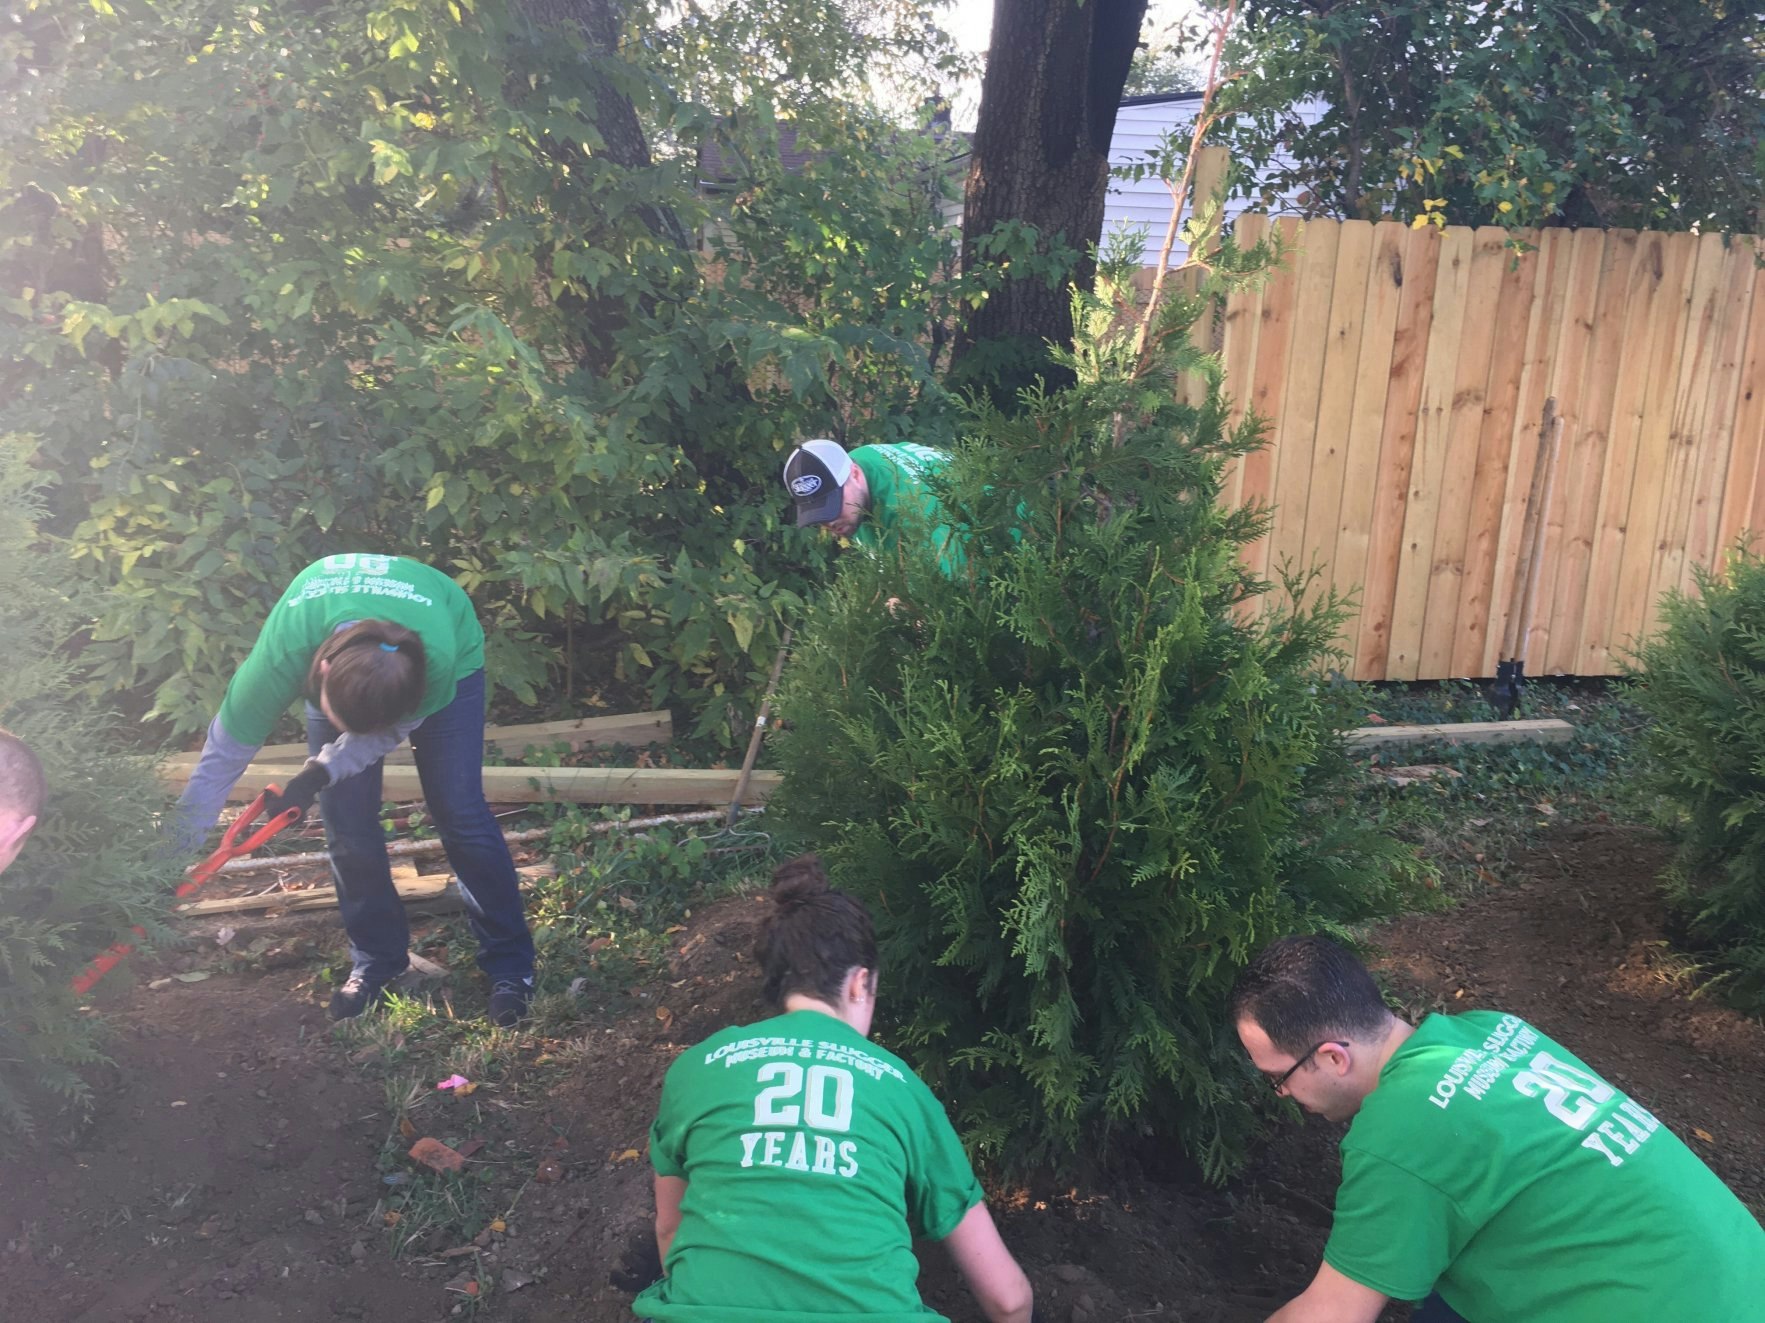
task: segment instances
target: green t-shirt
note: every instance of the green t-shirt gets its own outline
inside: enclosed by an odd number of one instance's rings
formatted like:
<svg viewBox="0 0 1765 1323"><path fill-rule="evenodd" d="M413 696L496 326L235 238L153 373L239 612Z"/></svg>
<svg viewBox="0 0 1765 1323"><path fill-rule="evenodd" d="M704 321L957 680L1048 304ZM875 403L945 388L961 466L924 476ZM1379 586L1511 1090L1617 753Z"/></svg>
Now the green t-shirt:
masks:
<svg viewBox="0 0 1765 1323"><path fill-rule="evenodd" d="M922 482L922 475L939 472L950 462L947 454L917 443L890 443L860 446L850 452L850 458L864 474L870 495L867 517L861 522L852 540L873 553L893 552L899 545L904 523L923 524L923 530L915 528L915 536L923 535L937 559L939 570L947 577L953 577L966 561L961 541L934 493Z"/></svg>
<svg viewBox="0 0 1765 1323"><path fill-rule="evenodd" d="M230 683L218 717L226 733L244 746L265 744L277 721L303 693L311 660L321 643L343 624L366 619L390 621L419 635L425 651L426 683L422 704L412 719L430 716L451 702L459 681L484 667L484 635L468 596L447 574L409 558L353 553L326 557L298 574L270 613L250 653Z"/></svg>
<svg viewBox="0 0 1765 1323"><path fill-rule="evenodd" d="M1515 1016L1490 1012L1428 1016L1391 1058L1342 1142L1343 1176L1324 1260L1345 1276L1391 1297L1414 1300L1435 1291L1470 1323L1667 1323L1668 1319L1734 1323L1765 1311L1765 1231L1732 1192L1667 1128L1561 1047Z"/></svg>
<svg viewBox="0 0 1765 1323"><path fill-rule="evenodd" d="M837 1018L815 1011L798 1011L720 1032L679 1056L666 1075L659 1112L649 1139L654 1171L687 1180L680 1225L666 1261L667 1276L641 1294L632 1306L639 1318L751 1323L858 1317L877 1323L929 1323L942 1317L921 1303L911 1240L946 1238L983 1195L943 1107L905 1064Z"/></svg>

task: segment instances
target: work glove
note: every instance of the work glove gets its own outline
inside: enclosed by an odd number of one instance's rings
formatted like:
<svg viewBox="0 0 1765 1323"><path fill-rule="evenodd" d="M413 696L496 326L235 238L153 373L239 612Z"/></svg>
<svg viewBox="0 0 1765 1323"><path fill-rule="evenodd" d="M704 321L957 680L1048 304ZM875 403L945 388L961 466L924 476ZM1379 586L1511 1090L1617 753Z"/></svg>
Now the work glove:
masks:
<svg viewBox="0 0 1765 1323"><path fill-rule="evenodd" d="M273 819L289 808L299 809L299 815L294 821L299 822L311 807L319 793L328 786L330 778L324 766L314 759L309 759L304 766L279 792L272 788L266 792L266 817Z"/></svg>

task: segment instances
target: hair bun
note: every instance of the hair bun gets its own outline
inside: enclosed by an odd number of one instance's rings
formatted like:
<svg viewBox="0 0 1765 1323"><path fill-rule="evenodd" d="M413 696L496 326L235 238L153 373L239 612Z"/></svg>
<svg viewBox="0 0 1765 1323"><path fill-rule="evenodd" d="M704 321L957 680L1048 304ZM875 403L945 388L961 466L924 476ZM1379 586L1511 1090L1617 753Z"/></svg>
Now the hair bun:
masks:
<svg viewBox="0 0 1765 1323"><path fill-rule="evenodd" d="M776 869L770 895L774 904L784 911L788 912L831 890L829 879L818 855L810 853L788 860Z"/></svg>

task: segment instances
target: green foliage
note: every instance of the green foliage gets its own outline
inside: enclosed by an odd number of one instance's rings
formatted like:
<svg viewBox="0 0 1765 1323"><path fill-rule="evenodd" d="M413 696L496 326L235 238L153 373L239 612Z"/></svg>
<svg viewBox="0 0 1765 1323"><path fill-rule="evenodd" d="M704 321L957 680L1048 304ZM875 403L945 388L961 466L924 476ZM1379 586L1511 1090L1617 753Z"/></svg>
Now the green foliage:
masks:
<svg viewBox="0 0 1765 1323"><path fill-rule="evenodd" d="M1256 0L1246 6L1233 63L1245 76L1229 89L1221 105L1244 113L1231 130L1234 152L1269 188L1295 193L1308 214L1512 227L1546 224L1751 230L1761 189L1760 128L1765 116L1757 6L1701 0L1502 0L1498 3L1362 0ZM1314 124L1293 113L1294 103L1314 96L1328 104Z"/></svg>
<svg viewBox="0 0 1765 1323"><path fill-rule="evenodd" d="M102 1061L99 1022L76 1006L68 982L94 956L138 924L163 934L160 918L177 870L163 859L154 822L162 800L147 762L117 755L118 731L112 719L69 697L77 674L66 645L89 611L39 527L48 477L26 464L29 447L15 437L0 437L0 574L8 588L0 597L0 638L5 639L5 667L0 673L0 724L30 743L45 767L49 796L38 827L13 865L0 878L0 1133L28 1135L44 1117L46 1102L83 1107L89 1094L82 1071Z"/></svg>
<svg viewBox="0 0 1765 1323"><path fill-rule="evenodd" d="M1735 1003L1754 1014L1765 1012L1765 681L1765 561L1739 547L1721 573L1698 570L1695 594L1670 594L1662 605L1662 630L1640 648L1637 661L1635 701L1649 720L1642 739L1647 758L1637 772L1643 788L1658 798L1662 820L1679 838L1678 853L1665 881L1669 903L1684 925L1694 950L1706 954L1720 986Z"/></svg>
<svg viewBox="0 0 1765 1323"><path fill-rule="evenodd" d="M1099 297L1078 297L1072 389L1030 394L1014 417L979 406L943 484L944 502L969 535L967 572L947 580L907 534L899 556L842 558L835 582L807 619L782 691L778 751L786 782L767 811L797 843L820 849L839 885L868 900L882 930L885 996L895 1007L890 1036L955 1111L969 1143L982 1156L1008 1167L1099 1157L1144 1126L1181 1143L1217 1176L1236 1161L1248 1119L1240 1057L1221 1016L1235 972L1269 938L1389 911L1422 872L1406 847L1372 837L1332 794L1345 767L1336 730L1352 717L1320 682L1342 606L1291 583L1300 605L1255 607L1266 586L1243 570L1238 552L1268 525L1263 509L1222 510L1216 500L1224 463L1258 445L1257 422L1229 430L1217 364L1188 343L1201 302L1173 302L1138 351L1124 285L1106 279ZM1201 405L1179 403L1178 372L1201 373L1210 386ZM1225 273L1267 260L1227 244L1217 260Z"/></svg>
<svg viewBox="0 0 1765 1323"><path fill-rule="evenodd" d="M1542 833L1557 825L1578 822L1643 822L1647 817L1630 780L1643 721L1620 686L1533 678L1525 687L1521 711L1526 718L1562 718L1574 727L1572 738L1562 743L1518 742L1510 744L1408 743L1358 752L1353 762L1367 769L1367 789L1357 801L1382 829L1413 845L1440 873L1441 890L1448 895L1477 894L1491 882L1507 882L1513 857L1536 846ZM1355 695L1350 724L1404 723L1435 724L1499 720L1484 687L1465 680L1435 683L1346 686ZM1414 781L1402 769L1421 766L1446 770Z"/></svg>
<svg viewBox="0 0 1765 1323"><path fill-rule="evenodd" d="M79 573L106 589L89 653L101 692L140 692L180 732L204 726L254 630L291 575L316 556L350 548L415 554L446 568L471 592L491 631L490 678L524 704L557 685L680 708L700 737L735 739L780 633L826 553L782 524L776 471L785 447L805 431L862 440L898 435L942 407L917 338L966 287L937 283L952 244L925 225L927 190L902 188L929 151L914 134L884 140L872 119L812 96L821 57L848 69L882 48L910 64L900 26L842 28L841 45L750 75L784 79L799 132L833 155L806 180L763 169L738 192L700 199L693 146L714 126L713 107L683 99L666 79L731 94L687 49L635 31L624 55L589 54L573 25L540 26L513 0L342 0L270 10L242 1L125 0L88 11L27 2L0 93L0 388L68 481L56 495L56 530L73 535ZM631 105L657 153L649 166L608 147L607 100ZM702 230L737 236L712 266L679 237ZM764 138L772 121L760 112L726 133ZM799 6L770 16L771 25L822 22Z"/></svg>

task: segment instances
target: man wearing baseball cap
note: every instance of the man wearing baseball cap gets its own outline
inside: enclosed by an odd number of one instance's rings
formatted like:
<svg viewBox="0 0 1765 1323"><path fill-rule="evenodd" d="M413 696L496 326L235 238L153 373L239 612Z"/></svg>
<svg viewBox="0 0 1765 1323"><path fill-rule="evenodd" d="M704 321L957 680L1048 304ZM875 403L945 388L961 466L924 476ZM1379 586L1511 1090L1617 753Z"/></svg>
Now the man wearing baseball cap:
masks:
<svg viewBox="0 0 1765 1323"><path fill-rule="evenodd" d="M790 453L784 468L784 482L795 502L798 527L822 525L837 537L849 538L875 555L896 549L904 525L922 522L941 572L950 577L965 561L957 534L924 478L941 470L949 461L947 454L916 443L890 443L859 446L849 452L834 440L816 439L803 442Z"/></svg>

